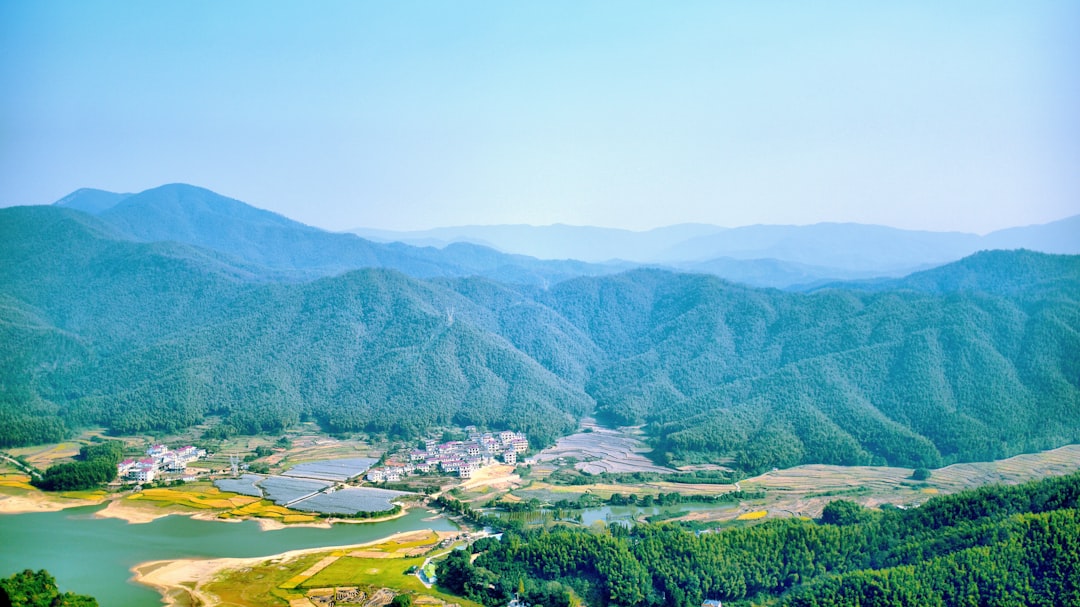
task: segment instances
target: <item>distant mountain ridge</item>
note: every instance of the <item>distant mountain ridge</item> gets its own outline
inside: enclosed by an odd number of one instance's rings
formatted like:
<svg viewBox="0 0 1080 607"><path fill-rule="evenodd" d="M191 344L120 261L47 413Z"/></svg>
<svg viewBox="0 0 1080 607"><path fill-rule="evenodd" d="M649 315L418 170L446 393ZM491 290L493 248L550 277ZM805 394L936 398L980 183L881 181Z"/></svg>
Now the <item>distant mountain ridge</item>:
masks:
<svg viewBox="0 0 1080 607"><path fill-rule="evenodd" d="M214 250L252 265L264 267L276 277L289 276L301 280L333 275L362 268L391 268L421 278L481 275L506 281L541 285L575 276L615 272L625 268L571 261L545 261L501 253L481 246L464 244L439 249L394 243L375 243L350 234L328 232L218 194L206 189L184 184L169 184L134 194L116 194L86 189L75 192L53 205L89 212L130 239L143 242L173 241Z"/></svg>
<svg viewBox="0 0 1080 607"><path fill-rule="evenodd" d="M704 224L681 224L639 232L621 229L556 224L548 226L514 225L478 225L440 228L412 232L357 228L349 231L379 242L401 242L431 246L442 246L455 242L469 242L544 259L575 259L594 262L622 260L644 263L653 263L661 260L665 251L687 240L723 232L728 229Z"/></svg>
<svg viewBox="0 0 1080 607"><path fill-rule="evenodd" d="M873 276L900 276L912 271L946 263L985 249L1025 249L1058 254L1080 254L1080 215L1047 224L1006 229L983 236L965 233L905 230L881 226L847 223L822 223L804 226L760 225L731 228L698 224L690 224L637 232L625 230L558 225L537 227L516 225L504 226L468 226L412 232L396 232L358 229L352 231L380 241L421 242L435 247L450 242L478 242L502 251L529 255L544 259L574 258L589 261L618 259L715 274L738 280L743 276L757 276L766 282L750 282L762 286L787 286L824 280L867 278ZM768 260L778 269L779 277L764 277L761 264ZM757 269L745 267L741 261L757 262Z"/></svg>
<svg viewBox="0 0 1080 607"><path fill-rule="evenodd" d="M356 229L361 236L324 231L192 185L170 184L135 194L121 194L89 189L78 190L54 204L95 215L133 239L150 242L168 240L209 248L267 269L279 276L290 274L300 281L367 267L393 268L418 278L480 276L524 284L547 285L580 275L598 275L644 266L710 274L755 286L803 290L837 281L899 277L991 248L1023 248L1051 253L1080 254L1080 216L1044 225L1004 230L987 235L914 231L858 224L818 224L807 226L753 226L729 228L700 224L682 224L640 232L583 226L469 226L410 233Z"/></svg>

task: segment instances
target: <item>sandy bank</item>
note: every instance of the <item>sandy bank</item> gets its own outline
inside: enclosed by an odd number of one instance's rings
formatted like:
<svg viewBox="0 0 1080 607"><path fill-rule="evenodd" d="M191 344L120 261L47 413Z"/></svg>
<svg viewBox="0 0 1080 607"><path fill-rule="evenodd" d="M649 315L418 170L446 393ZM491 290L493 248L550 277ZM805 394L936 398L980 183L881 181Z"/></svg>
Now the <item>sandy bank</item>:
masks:
<svg viewBox="0 0 1080 607"><path fill-rule="evenodd" d="M174 514L186 514L186 513L160 509L156 511L141 505L135 505L122 499L116 499L105 508L95 513L95 517L102 518L114 518L123 520L131 524L144 524Z"/></svg>
<svg viewBox="0 0 1080 607"><path fill-rule="evenodd" d="M87 500L52 496L39 492L29 492L22 495L0 495L0 514L17 514L51 512L77 507L100 504L104 500Z"/></svg>

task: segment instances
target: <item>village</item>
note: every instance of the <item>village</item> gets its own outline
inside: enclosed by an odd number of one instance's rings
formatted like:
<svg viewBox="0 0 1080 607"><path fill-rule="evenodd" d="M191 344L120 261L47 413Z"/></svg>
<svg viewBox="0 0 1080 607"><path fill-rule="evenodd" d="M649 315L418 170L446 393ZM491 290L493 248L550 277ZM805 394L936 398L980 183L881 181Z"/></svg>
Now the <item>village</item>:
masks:
<svg viewBox="0 0 1080 607"><path fill-rule="evenodd" d="M459 478L471 478L474 473L482 468L497 463L516 464L518 455L527 452L529 445L526 436L521 432L503 431L498 433L482 432L471 426L465 429L468 434L468 441L451 441L440 443L435 440L425 440L425 448L412 450L406 455L397 455L386 460L385 465L370 469L365 477L368 482L398 482L410 474L440 471L449 474L456 473Z"/></svg>
<svg viewBox="0 0 1080 607"><path fill-rule="evenodd" d="M165 473L179 474L184 481L194 480L194 477L185 476L189 463L206 457L207 453L205 449L200 449L193 446L185 446L175 450L170 450L166 445L158 444L150 447L146 452L148 457L137 460L131 459L125 459L117 464L118 478L125 482L144 484L150 483Z"/></svg>

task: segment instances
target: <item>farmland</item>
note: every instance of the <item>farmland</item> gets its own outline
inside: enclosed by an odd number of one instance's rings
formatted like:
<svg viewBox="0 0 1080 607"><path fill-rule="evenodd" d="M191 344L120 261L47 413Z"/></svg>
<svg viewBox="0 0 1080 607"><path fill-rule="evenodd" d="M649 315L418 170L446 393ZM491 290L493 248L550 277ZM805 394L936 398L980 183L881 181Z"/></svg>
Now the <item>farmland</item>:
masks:
<svg viewBox="0 0 1080 607"><path fill-rule="evenodd" d="M1049 451L1022 455L1000 461L958 464L930 471L928 480L913 480L911 468L885 467L808 465L773 471L732 484L690 483L674 482L663 477L650 481L600 482L568 485L551 483L548 478L556 467L552 462L532 465L529 470L523 470L519 486L501 495L497 491L470 492L460 489L454 492L455 497L478 505L496 498L506 502L537 500L541 503L587 500L607 500L617 495L641 499L648 496L677 493L684 497L700 496L706 499L737 491L761 497L743 498L735 508L702 508L666 520L682 520L706 526L777 517L819 517L826 502L840 498L849 499L870 507L879 507L885 504L906 507L918 505L935 495L952 493L991 483L1016 484L1048 476L1063 475L1080 470L1080 445L1071 445Z"/></svg>

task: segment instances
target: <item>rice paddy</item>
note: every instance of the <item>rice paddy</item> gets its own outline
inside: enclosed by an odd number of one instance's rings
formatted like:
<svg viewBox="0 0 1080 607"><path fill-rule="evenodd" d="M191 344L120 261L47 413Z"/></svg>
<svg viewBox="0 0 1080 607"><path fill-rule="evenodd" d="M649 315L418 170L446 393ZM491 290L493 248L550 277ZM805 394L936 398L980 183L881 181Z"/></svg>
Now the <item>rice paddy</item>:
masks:
<svg viewBox="0 0 1080 607"><path fill-rule="evenodd" d="M30 478L28 475L17 473L7 473L5 474L0 474L0 487L12 488L30 490L35 490L35 487L29 484Z"/></svg>

